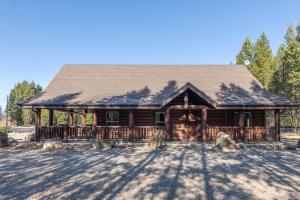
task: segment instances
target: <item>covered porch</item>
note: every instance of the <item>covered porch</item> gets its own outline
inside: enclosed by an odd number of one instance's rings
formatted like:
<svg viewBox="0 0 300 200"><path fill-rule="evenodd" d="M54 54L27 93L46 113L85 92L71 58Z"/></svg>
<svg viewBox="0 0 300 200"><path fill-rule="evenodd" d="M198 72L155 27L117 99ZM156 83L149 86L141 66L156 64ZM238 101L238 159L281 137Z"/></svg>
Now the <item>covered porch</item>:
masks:
<svg viewBox="0 0 300 200"><path fill-rule="evenodd" d="M93 109L94 110L84 109L81 111L72 109L64 111L69 113L69 124L54 124L54 108L49 109L48 124L41 126L41 108L35 109L36 117L36 134L37 140L60 139L65 141L76 139L97 139L118 140L137 141L150 139L153 133L157 131L162 131L168 141L192 141L215 142L218 132L224 132L237 141L249 142L254 141L276 141L280 140L280 110L275 108L273 117L274 125L268 127L266 121L266 110L262 109L261 110L255 109L251 110L233 109L229 110L223 109L221 110L209 108L201 105L186 105L188 106L173 105L164 110L160 109ZM74 115L81 115L83 120L80 124L75 124ZM92 113L92 124L86 124L86 117L88 113Z"/></svg>

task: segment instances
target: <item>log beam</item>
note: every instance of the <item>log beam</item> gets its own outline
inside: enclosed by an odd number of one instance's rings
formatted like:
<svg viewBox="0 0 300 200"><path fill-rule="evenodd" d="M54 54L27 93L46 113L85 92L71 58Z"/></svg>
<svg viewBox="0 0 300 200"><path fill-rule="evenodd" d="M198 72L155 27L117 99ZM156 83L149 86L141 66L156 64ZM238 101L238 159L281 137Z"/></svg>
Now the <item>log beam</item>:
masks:
<svg viewBox="0 0 300 200"><path fill-rule="evenodd" d="M173 138L172 137L171 129L170 118L170 109L167 109L165 113L165 127L166 131L169 136L169 137L170 142Z"/></svg>
<svg viewBox="0 0 300 200"><path fill-rule="evenodd" d="M244 130L245 124L244 126L245 119L245 115L243 110L239 111L239 124L240 132L240 136L243 142L245 141L245 135Z"/></svg>
<svg viewBox="0 0 300 200"><path fill-rule="evenodd" d="M279 141L280 141L280 110L278 109L275 110L275 114L274 118L275 116L274 122L275 120L275 126L276 140Z"/></svg>
<svg viewBox="0 0 300 200"><path fill-rule="evenodd" d="M187 109L189 104L189 100L188 93L186 90L184 98L184 108Z"/></svg>
<svg viewBox="0 0 300 200"><path fill-rule="evenodd" d="M36 117L35 122L36 126L40 126L41 124L41 109L39 108L36 109L36 115L35 113Z"/></svg>
<svg viewBox="0 0 300 200"><path fill-rule="evenodd" d="M97 110L94 110L93 113L93 126L97 126L98 125L97 120Z"/></svg>
<svg viewBox="0 0 300 200"><path fill-rule="evenodd" d="M53 124L54 118L54 110L53 109L49 109L48 112L48 118L49 126L53 126L54 122Z"/></svg>
<svg viewBox="0 0 300 200"><path fill-rule="evenodd" d="M207 109L203 108L205 109L200 110L202 111L202 121L201 128L202 140L203 142L206 141L206 134L207 118Z"/></svg>
<svg viewBox="0 0 300 200"><path fill-rule="evenodd" d="M82 124L84 128L86 125L86 121L88 110L86 109L84 109L83 118Z"/></svg>
<svg viewBox="0 0 300 200"><path fill-rule="evenodd" d="M129 127L133 127L134 125L134 115L133 110L129 110L129 125L128 123Z"/></svg>
<svg viewBox="0 0 300 200"><path fill-rule="evenodd" d="M70 126L74 126L74 112L72 109L70 112Z"/></svg>

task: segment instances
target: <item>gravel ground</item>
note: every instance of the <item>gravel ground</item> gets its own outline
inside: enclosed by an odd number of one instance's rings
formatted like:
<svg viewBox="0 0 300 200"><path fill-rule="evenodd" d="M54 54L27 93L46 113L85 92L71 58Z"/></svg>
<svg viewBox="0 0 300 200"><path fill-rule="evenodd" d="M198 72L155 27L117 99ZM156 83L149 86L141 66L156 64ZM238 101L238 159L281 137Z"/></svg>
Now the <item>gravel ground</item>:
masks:
<svg viewBox="0 0 300 200"><path fill-rule="evenodd" d="M0 199L282 199L300 199L300 151L281 151L269 150L252 146L230 153L226 153L214 150L213 145L194 143L189 145L183 144L170 144L166 148L158 150L150 150L140 145L131 146L126 149L110 149L106 151L96 151L91 149L86 151L72 150L45 152L39 150L25 151L0 150Z"/></svg>

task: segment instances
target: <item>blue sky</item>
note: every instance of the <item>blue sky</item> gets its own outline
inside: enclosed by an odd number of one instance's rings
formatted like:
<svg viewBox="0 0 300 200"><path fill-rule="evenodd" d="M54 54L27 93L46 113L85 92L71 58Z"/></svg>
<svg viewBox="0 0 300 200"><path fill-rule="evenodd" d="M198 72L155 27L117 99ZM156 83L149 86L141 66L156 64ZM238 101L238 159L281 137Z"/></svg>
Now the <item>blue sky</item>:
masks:
<svg viewBox="0 0 300 200"><path fill-rule="evenodd" d="M45 87L64 63L73 63L152 64L227 64L234 61L244 39L248 35L253 42L263 31L267 34L274 52L283 41L283 37L289 24L294 24L300 21L300 0L246 0L242 1L234 0L134 0L34 0L0 0L0 105L4 107L6 100L6 96L15 83L24 80L33 80Z"/></svg>

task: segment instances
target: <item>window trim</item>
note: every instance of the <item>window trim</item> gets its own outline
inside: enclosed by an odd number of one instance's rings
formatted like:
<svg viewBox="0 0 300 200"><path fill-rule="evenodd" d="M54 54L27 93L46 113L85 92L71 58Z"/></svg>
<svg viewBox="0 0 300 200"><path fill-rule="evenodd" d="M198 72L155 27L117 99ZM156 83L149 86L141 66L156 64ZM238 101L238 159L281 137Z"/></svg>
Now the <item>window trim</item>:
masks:
<svg viewBox="0 0 300 200"><path fill-rule="evenodd" d="M154 115L154 118L155 126L159 126L164 127L165 125L165 112L163 111L156 111ZM163 114L163 119L164 117L163 121L157 121L157 115L161 115L159 114ZM161 125L162 124L164 125Z"/></svg>
<svg viewBox="0 0 300 200"><path fill-rule="evenodd" d="M252 112L250 111L244 111L244 117L245 115L244 122L244 127L247 128L252 127L253 125L253 119ZM239 126L239 112L234 112L234 121L233 125L235 126ZM246 122L247 122L246 114L249 114L250 118L249 116L249 125L248 127Z"/></svg>
<svg viewBox="0 0 300 200"><path fill-rule="evenodd" d="M106 126L119 126L120 118L119 111L106 111L106 119L105 117L106 121L104 122L106 122ZM108 114L111 113L116 113L117 115L117 119L118 117L117 121L109 121L108 118ZM116 125L109 125L109 123L116 123Z"/></svg>

